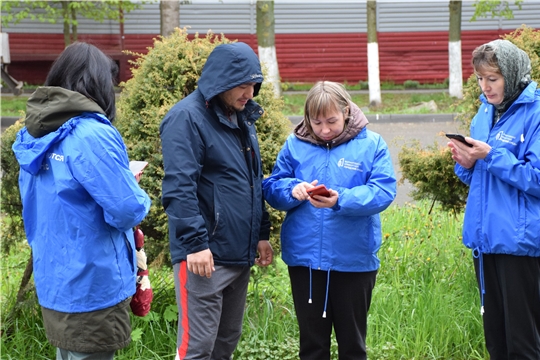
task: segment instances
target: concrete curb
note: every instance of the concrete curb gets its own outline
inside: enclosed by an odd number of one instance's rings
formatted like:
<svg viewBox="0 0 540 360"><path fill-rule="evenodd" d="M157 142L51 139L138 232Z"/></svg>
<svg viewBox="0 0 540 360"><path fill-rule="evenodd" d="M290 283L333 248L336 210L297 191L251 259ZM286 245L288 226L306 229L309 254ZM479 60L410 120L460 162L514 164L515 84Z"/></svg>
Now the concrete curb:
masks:
<svg viewBox="0 0 540 360"><path fill-rule="evenodd" d="M21 117L0 117L1 130L3 131L4 130L15 123Z"/></svg>

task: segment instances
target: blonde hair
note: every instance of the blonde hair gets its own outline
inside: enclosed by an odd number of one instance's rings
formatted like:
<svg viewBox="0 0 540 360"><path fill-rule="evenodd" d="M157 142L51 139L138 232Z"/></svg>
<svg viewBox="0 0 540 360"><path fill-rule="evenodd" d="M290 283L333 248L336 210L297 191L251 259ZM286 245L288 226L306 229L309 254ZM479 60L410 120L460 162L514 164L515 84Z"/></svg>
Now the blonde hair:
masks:
<svg viewBox="0 0 540 360"><path fill-rule="evenodd" d="M349 119L351 97L345 89L342 84L329 81L319 81L310 89L307 95L304 107L304 121L305 125L312 134L313 132L310 122L312 118L320 116L326 116L329 112L338 111L342 112L346 121Z"/></svg>

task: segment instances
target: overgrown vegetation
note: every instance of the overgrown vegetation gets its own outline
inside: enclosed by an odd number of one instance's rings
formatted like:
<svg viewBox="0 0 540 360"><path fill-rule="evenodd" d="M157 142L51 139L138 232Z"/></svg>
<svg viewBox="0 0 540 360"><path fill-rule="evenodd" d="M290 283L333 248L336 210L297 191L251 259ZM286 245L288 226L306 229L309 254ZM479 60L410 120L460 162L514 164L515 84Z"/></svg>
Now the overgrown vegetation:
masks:
<svg viewBox="0 0 540 360"><path fill-rule="evenodd" d="M2 174L1 178L0 201L2 219L0 223L2 244L1 252L8 252L11 246L20 240L25 239L25 235L22 220L22 205L19 193L18 179L19 175L19 165L11 148L16 138L16 133L23 127L24 117L3 132L1 137L0 152L0 162Z"/></svg>
<svg viewBox="0 0 540 360"><path fill-rule="evenodd" d="M449 213L437 206L430 212L431 202L419 202L418 205L392 206L381 215L383 236L383 244L379 252L381 263L368 320L368 355L370 359L489 359L484 343L479 300L470 251L461 244L462 216ZM254 268L249 286L242 338L235 354L234 359L298 359L298 332L286 266L278 257L274 265L266 269ZM174 358L177 320L173 280L170 268L150 267L155 297L150 314L144 318L132 317L132 344L117 353L117 360L147 359L162 360ZM33 291L23 304L22 315L13 323L15 331L9 337L2 333L1 341L2 359L54 359L54 349L45 339L41 314ZM22 273L21 265L28 256L28 246L22 241L2 260L1 309L2 320L10 302L5 299L13 299ZM332 359L337 359L337 346L334 341L332 348ZM10 325L3 322L2 327Z"/></svg>
<svg viewBox="0 0 540 360"><path fill-rule="evenodd" d="M399 154L399 161L402 172L401 182L407 180L417 188L410 195L414 200L429 199L439 202L443 208L458 212L464 208L468 191L468 187L457 179L453 171L454 162L447 147L442 147L436 144L426 148L422 148L415 142L403 146ZM524 26L503 37L526 51L531 60L532 69L531 76L537 83L540 78L540 31ZM462 124L464 134L469 134L470 124L480 105L479 97L481 93L474 74L472 74L465 85L463 90L464 96L458 105L460 110L457 117Z"/></svg>

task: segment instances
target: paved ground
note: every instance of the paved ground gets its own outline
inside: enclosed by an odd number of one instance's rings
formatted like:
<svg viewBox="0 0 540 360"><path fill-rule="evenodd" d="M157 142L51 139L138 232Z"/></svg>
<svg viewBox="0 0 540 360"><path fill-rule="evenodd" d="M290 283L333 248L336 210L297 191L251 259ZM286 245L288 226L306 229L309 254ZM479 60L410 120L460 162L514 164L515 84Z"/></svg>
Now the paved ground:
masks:
<svg viewBox="0 0 540 360"><path fill-rule="evenodd" d="M371 121L368 128L382 135L385 140L388 144L397 178L401 178L397 156L402 147L414 139L418 139L423 146L432 144L436 141L442 145L447 143L447 138L438 134L442 132L464 132L459 130L459 124L450 119L446 120L440 117L437 121L392 122L381 122ZM402 185L398 185L397 194L394 204L399 206L412 201L409 195L412 189L411 184L407 182Z"/></svg>

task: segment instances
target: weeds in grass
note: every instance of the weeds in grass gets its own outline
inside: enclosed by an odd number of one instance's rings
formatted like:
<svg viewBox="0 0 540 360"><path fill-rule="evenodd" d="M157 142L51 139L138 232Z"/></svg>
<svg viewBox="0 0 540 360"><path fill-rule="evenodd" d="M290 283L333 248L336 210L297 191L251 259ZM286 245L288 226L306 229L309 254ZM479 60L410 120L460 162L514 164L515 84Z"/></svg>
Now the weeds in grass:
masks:
<svg viewBox="0 0 540 360"><path fill-rule="evenodd" d="M383 243L379 253L381 262L368 319L367 347L369 359L489 359L484 346L479 301L470 252L461 243L462 216L442 211L437 207L429 214L431 203L420 203L401 206L392 206L380 215L383 226ZM286 265L277 257L273 266L265 269L254 267L249 285L242 337L235 353L234 359L276 359L285 360L298 358L298 331ZM176 340L177 316L171 270L166 267L162 269L150 269L155 297L150 314L144 318L132 317L132 342L128 347L117 352L116 360L140 359L173 360ZM2 359L49 359L54 357L54 351L45 338L39 307L32 292L22 315L16 321L16 330L10 337L3 333L1 339ZM21 264L28 254L27 246L22 245L2 259L2 319L4 319L22 271ZM332 341L332 359L337 359L337 343Z"/></svg>

